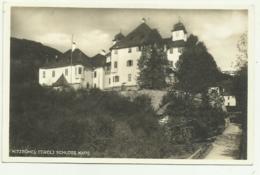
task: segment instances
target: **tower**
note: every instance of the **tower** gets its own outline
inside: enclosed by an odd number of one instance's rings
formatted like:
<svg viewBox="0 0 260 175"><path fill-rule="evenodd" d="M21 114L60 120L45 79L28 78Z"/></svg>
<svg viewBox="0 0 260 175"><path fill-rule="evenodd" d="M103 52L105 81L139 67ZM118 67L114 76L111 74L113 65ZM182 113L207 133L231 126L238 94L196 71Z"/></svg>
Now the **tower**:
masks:
<svg viewBox="0 0 260 175"><path fill-rule="evenodd" d="M121 32L120 30L120 33L116 34L113 40L113 45L125 38L125 37Z"/></svg>
<svg viewBox="0 0 260 175"><path fill-rule="evenodd" d="M185 42L187 39L187 32L184 25L182 24L184 23L179 22L177 23L173 26L172 33L172 41L184 40Z"/></svg>

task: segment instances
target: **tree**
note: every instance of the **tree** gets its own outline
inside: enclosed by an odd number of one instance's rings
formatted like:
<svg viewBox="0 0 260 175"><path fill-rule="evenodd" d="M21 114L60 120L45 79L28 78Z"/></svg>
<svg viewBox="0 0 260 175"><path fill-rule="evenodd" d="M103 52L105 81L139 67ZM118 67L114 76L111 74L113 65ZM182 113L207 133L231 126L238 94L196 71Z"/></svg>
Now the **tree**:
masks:
<svg viewBox="0 0 260 175"><path fill-rule="evenodd" d="M240 149L240 156L243 160L247 158L247 112L248 82L248 66L247 61L248 57L247 44L247 34L245 33L243 34L242 34L238 42L237 46L238 50L237 59L237 65L236 65L238 70L234 78L234 82L233 89L236 97L237 105L238 108L241 112L241 117L242 133L242 137Z"/></svg>
<svg viewBox="0 0 260 175"><path fill-rule="evenodd" d="M238 53L237 56L237 62L236 67L238 68L240 68L246 65L244 64L247 64L248 52L247 53L248 46L247 41L248 39L247 34L246 32L241 35L239 40L237 44Z"/></svg>
<svg viewBox="0 0 260 175"><path fill-rule="evenodd" d="M203 42L199 41L197 36L191 35L187 40L186 45L182 54L176 64L176 74L178 82L176 87L187 92L195 94L196 93L205 92L209 87L214 85L219 78L221 74L213 57L207 50L207 49Z"/></svg>
<svg viewBox="0 0 260 175"><path fill-rule="evenodd" d="M138 83L140 87L140 88L153 89L161 89L167 86L166 79L167 75L166 71L168 64L167 58L165 53L162 48L161 48L155 44L153 45L144 47L140 58L138 62L138 65L140 72L138 79Z"/></svg>

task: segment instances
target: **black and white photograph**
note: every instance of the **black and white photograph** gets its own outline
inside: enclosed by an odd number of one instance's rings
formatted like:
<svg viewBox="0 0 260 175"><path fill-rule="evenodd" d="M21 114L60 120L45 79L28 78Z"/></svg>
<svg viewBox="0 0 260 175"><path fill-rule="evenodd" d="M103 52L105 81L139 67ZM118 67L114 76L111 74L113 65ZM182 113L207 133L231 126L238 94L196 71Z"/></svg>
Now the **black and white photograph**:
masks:
<svg viewBox="0 0 260 175"><path fill-rule="evenodd" d="M13 6L10 9L9 72L8 109L6 123L8 127L6 161L21 161L28 159L33 162L49 160L53 162L74 162L72 161L93 163L111 160L116 163L146 163L146 161L168 162L181 160L184 164L189 161L229 161L249 160L249 123L248 100L249 48L249 8L232 9L128 8L69 7Z"/></svg>

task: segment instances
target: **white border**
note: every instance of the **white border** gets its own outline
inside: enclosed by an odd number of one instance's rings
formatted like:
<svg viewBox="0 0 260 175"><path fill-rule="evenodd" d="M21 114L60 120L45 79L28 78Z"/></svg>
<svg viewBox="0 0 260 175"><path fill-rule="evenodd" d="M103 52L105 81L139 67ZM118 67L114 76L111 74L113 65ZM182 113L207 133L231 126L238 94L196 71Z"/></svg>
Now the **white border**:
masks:
<svg viewBox="0 0 260 175"><path fill-rule="evenodd" d="M170 3L164 4L159 2L155 3L134 3L102 2L102 6L99 2L89 2L75 1L72 5L71 1L47 3L33 1L24 3L18 2L8 2L4 3L4 48L3 70L3 102L4 100L3 109L3 137L2 160L5 162L34 162L57 163L99 163L136 164L198 164L237 165L251 165L253 162L253 139L254 135L253 131L254 101L253 103L254 97L254 46L253 42L254 34L254 5L240 4L227 5L202 3L201 4L189 2L189 5L182 3ZM248 9L248 32L249 50L248 54L250 59L248 60L249 80L248 89L250 90L248 93L248 160L192 160L170 159L143 159L101 158L74 158L30 157L9 157L9 112L10 68L10 57L10 7L13 6L40 7L63 7L86 8L137 8L170 9Z"/></svg>

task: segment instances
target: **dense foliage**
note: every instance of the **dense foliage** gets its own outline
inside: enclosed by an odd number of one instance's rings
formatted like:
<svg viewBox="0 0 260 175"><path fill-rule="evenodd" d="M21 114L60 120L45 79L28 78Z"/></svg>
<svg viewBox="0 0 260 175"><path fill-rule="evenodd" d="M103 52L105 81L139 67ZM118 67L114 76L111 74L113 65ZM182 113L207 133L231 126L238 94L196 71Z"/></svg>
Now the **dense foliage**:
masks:
<svg viewBox="0 0 260 175"><path fill-rule="evenodd" d="M119 95L115 92L103 92L96 89L88 91L84 90L76 91L71 90L58 92L50 89L45 89L39 86L29 87L16 87L11 97L10 142L12 149L23 149L28 148L35 149L72 150L83 150L90 151L92 157L140 157L144 158L148 157L157 158L161 157L161 152L163 148L162 141L163 137L161 133L155 113L152 108L150 99L145 96L136 97L132 103L128 98Z"/></svg>
<svg viewBox="0 0 260 175"><path fill-rule="evenodd" d="M194 93L199 93L207 90L208 87L214 86L216 82L220 79L222 75L219 70L215 61L212 55L208 52L206 47L203 42L199 41L197 36L190 35L187 40L186 45L182 54L176 64L176 73L178 81L177 87L182 90L187 92Z"/></svg>
<svg viewBox="0 0 260 175"><path fill-rule="evenodd" d="M153 46L147 46L143 48L141 57L140 58L138 62L138 65L140 72L138 79L138 83L141 89L161 89L166 87L167 86L166 79L167 75L168 63L166 55L162 48L156 45L151 45Z"/></svg>
<svg viewBox="0 0 260 175"><path fill-rule="evenodd" d="M144 95L138 96L133 99L119 95L117 92L104 92L97 89L75 91L71 89L64 91L56 91L52 89L45 88L38 86L38 68L46 62L46 58L50 59L55 57L59 52L53 49L31 41L11 39L11 71L10 104L10 149L28 149L67 150L90 151L90 157L167 158L175 154L193 153L193 148L187 151L185 146L177 144L191 145L188 143L193 140L202 140L214 135L219 126L223 126L223 120L224 114L218 109L213 108L205 103L202 105L197 105L192 98L188 95L184 97L169 93L163 100L164 104L169 103L165 112L170 118L167 128L170 129L165 132L164 128L158 124L158 117L151 104L151 99ZM165 77L168 64L164 52L156 46L144 47L140 61L138 65L141 70L138 81L141 88L154 89L160 89L166 87ZM187 59L183 56L183 60Z"/></svg>
<svg viewBox="0 0 260 175"><path fill-rule="evenodd" d="M163 102L167 104L166 113L169 117L169 121L166 126L168 130L172 131L170 135L172 142L179 143L197 141L204 141L208 138L219 134L223 131L224 127L224 119L226 115L221 108L214 107L208 102L196 99L192 96L188 94L177 95L175 92L170 92L164 97Z"/></svg>
<svg viewBox="0 0 260 175"><path fill-rule="evenodd" d="M242 112L241 113L240 119L242 127L242 137L240 151L240 156L243 160L247 158L247 133L248 127L247 129L248 107L248 64L247 62L248 58L247 35L246 33L242 35L241 36L237 45L238 49L237 60L237 64L238 70L234 78L233 90L235 94L237 100L237 104L238 110Z"/></svg>

